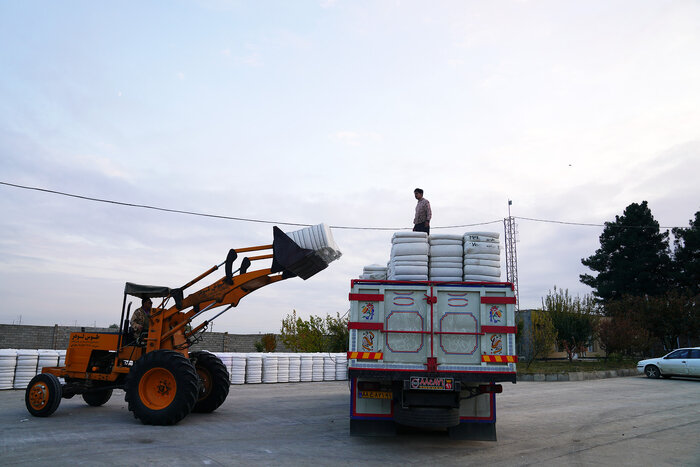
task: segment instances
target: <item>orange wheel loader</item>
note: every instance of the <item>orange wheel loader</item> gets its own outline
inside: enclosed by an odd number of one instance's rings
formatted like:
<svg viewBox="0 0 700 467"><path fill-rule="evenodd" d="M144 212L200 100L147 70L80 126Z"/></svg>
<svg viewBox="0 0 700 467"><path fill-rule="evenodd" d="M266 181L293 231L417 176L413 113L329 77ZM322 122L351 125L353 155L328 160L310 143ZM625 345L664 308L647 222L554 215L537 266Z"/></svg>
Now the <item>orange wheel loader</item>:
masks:
<svg viewBox="0 0 700 467"><path fill-rule="evenodd" d="M173 425L192 412L212 412L225 401L230 387L228 371L219 358L207 352L188 352L189 348L213 320L238 303L246 295L269 284L297 276L305 280L327 267L327 262L313 250L302 248L277 227L273 227L273 244L230 250L224 262L211 268L180 288L173 288L126 283L119 332L81 332L71 333L64 367L43 367L42 373L33 378L26 389L25 400L28 411L34 416L47 417L57 409L62 399L80 395L90 406L101 406L109 400L114 389L124 389L129 411L145 425ZM147 298L161 302L151 310L148 332L138 336L133 336L129 318L131 304L128 297ZM219 269L224 264L225 275L208 286L185 296L185 290ZM223 306L227 306L213 317L195 326L192 321L208 311ZM232 268L239 254L272 249L272 253L242 258L237 271ZM248 271L253 261L272 259L270 268Z"/></svg>

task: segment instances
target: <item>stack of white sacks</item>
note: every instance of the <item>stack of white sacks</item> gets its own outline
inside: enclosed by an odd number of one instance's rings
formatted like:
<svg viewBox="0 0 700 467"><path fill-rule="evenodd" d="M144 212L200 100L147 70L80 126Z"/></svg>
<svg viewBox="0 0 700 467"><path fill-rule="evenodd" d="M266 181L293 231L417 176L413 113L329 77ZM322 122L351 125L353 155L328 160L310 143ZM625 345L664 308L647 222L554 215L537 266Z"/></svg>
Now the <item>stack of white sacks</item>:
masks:
<svg viewBox="0 0 700 467"><path fill-rule="evenodd" d="M388 280L405 281L428 281L428 256L429 252L428 235L423 232L397 232L393 234L388 276Z"/></svg>
<svg viewBox="0 0 700 467"><path fill-rule="evenodd" d="M292 232L286 233L295 243L303 248L314 250L327 264L337 259L342 255L332 235L330 228L326 225L322 223Z"/></svg>
<svg viewBox="0 0 700 467"><path fill-rule="evenodd" d="M500 281L500 254L499 233L495 232L469 232L464 234L464 270L463 281L489 281L496 282Z"/></svg>
<svg viewBox="0 0 700 467"><path fill-rule="evenodd" d="M362 279L386 280L388 275L388 267L375 264L364 266L363 271L359 278Z"/></svg>
<svg viewBox="0 0 700 467"><path fill-rule="evenodd" d="M434 234L429 236L428 240L430 248L429 255L429 279L432 281L462 281L463 277L463 240L462 235L454 234Z"/></svg>

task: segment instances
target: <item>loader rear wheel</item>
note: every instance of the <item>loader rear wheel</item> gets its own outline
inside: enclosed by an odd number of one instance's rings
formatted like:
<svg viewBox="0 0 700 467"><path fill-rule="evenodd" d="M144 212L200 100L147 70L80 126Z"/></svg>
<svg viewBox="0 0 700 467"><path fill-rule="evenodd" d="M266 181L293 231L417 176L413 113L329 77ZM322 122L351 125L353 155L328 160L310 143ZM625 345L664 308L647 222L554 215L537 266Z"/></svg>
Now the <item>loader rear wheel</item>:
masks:
<svg viewBox="0 0 700 467"><path fill-rule="evenodd" d="M95 391L83 393L82 396L83 400L89 405L94 407L98 407L103 405L108 402L112 395L113 389L103 389Z"/></svg>
<svg viewBox="0 0 700 467"><path fill-rule="evenodd" d="M146 354L136 361L130 371L125 384L125 399L128 404L128 410L132 412L135 418L140 419L142 423L152 425L171 425L177 423L190 413L197 400L198 390L198 378L194 368L190 361L180 353L170 350L157 350Z"/></svg>
<svg viewBox="0 0 700 467"><path fill-rule="evenodd" d="M194 407L193 412L208 413L212 412L222 405L228 395L230 387L229 375L225 366L217 356L207 352L190 352L190 358L194 365L200 381L199 394L198 400Z"/></svg>
<svg viewBox="0 0 700 467"><path fill-rule="evenodd" d="M28 410L33 416L42 417L47 417L54 413L60 403L62 396L62 389L61 384L57 377L52 374L43 373L34 377L27 386L25 394L25 403Z"/></svg>

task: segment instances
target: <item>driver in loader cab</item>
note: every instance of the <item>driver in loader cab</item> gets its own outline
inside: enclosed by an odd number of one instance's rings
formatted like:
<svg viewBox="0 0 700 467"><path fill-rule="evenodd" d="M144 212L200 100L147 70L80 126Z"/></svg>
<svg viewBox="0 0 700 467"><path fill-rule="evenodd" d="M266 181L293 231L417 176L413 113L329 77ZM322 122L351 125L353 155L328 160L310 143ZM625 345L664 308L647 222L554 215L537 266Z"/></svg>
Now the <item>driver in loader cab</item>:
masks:
<svg viewBox="0 0 700 467"><path fill-rule="evenodd" d="M142 299L142 306L134 311L134 313L131 319L131 325L134 337L138 339L142 332L147 332L149 328L150 316L152 302L150 298L147 297Z"/></svg>

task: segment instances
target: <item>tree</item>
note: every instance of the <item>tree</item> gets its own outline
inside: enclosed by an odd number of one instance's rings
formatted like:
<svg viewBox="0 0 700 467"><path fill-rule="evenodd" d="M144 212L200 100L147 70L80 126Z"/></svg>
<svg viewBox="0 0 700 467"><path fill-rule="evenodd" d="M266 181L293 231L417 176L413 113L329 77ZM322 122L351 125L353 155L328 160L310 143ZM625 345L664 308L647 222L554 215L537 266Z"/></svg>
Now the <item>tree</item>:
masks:
<svg viewBox="0 0 700 467"><path fill-rule="evenodd" d="M697 308L695 297L677 290L670 290L664 295L655 297L647 296L634 296L626 295L619 300L609 304L606 308L607 313L614 318L621 317L631 317L637 325L646 329L652 337L656 338L663 348L669 350L678 347L682 335L689 338L696 336L700 330L700 319Z"/></svg>
<svg viewBox="0 0 700 467"><path fill-rule="evenodd" d="M554 292L550 291L548 295L542 300L542 308L550 317L557 334L557 344L565 351L570 362L572 362L574 354L583 354L594 337L595 329L594 325L597 317L597 308L594 298L590 295L571 297L567 290L557 290L555 285Z"/></svg>
<svg viewBox="0 0 700 467"><path fill-rule="evenodd" d="M700 211L695 213L695 219L690 221L690 228L674 228L672 231L674 238L674 248L673 263L674 281L676 285L682 289L690 290L691 294L696 295L700 294Z"/></svg>
<svg viewBox="0 0 700 467"><path fill-rule="evenodd" d="M625 294L641 296L646 295L661 295L667 290L670 280L670 261L668 239L668 232L660 232L659 224L653 217L645 200L640 204L632 203L624 211L622 216L616 216L615 222L606 222L604 230L600 237L600 247L592 256L582 259L582 264L599 274L595 277L586 273L580 276L581 282L591 287L595 296L607 302L621 298Z"/></svg>
<svg viewBox="0 0 700 467"><path fill-rule="evenodd" d="M651 334L633 318L629 313L604 318L599 321L597 331L600 344L607 356L614 353L628 356L632 356L645 353L651 346Z"/></svg>
<svg viewBox="0 0 700 467"><path fill-rule="evenodd" d="M531 343L532 352L528 361L526 368L529 368L532 362L539 357L545 357L552 349L557 341L557 332L555 328L550 315L542 310L533 310L530 315L531 319L531 326L529 330L529 339Z"/></svg>
<svg viewBox="0 0 700 467"><path fill-rule="evenodd" d="M275 335L271 333L267 333L262 336L260 340L254 344L257 351L260 352L274 352L277 346L277 341Z"/></svg>
<svg viewBox="0 0 700 467"><path fill-rule="evenodd" d="M341 318L338 312L335 317L328 315L324 318L311 315L308 320L304 320L297 316L295 309L292 314L286 316L282 321L281 336L282 342L291 350L297 352L338 352L347 351L348 341L347 318Z"/></svg>

